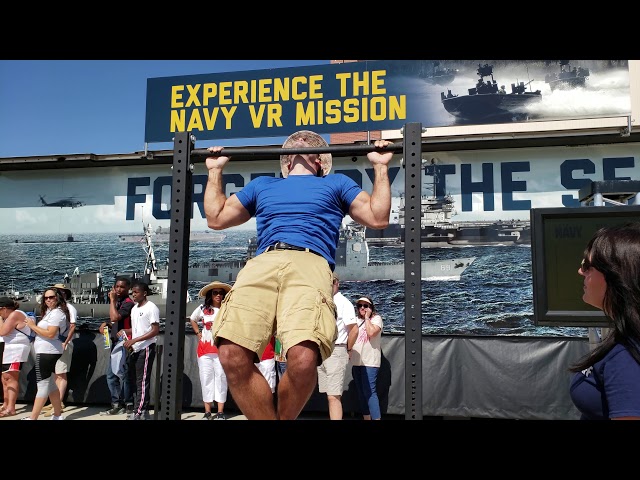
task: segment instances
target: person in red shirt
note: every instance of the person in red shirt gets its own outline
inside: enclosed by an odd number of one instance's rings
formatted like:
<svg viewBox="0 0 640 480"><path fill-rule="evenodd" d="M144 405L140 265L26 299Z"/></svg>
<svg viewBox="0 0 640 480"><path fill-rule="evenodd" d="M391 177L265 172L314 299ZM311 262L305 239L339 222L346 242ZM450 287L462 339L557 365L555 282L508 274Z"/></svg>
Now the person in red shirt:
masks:
<svg viewBox="0 0 640 480"><path fill-rule="evenodd" d="M272 336L271 341L267 345L259 363L255 363L255 364L267 381L271 389L271 393L275 393L277 377L275 355L275 336Z"/></svg>
<svg viewBox="0 0 640 480"><path fill-rule="evenodd" d="M99 328L100 335L104 333L104 329L108 328L111 341L111 353L113 354L118 341L117 333L121 330L131 328L131 311L135 304L129 295L131 284L130 276L118 276L113 287L108 293L109 305L109 320L101 324ZM110 416L133 413L135 383L132 385L129 377L128 362L124 361L120 372L113 372L111 361L107 361L106 379L110 394L111 406L108 410L101 412L101 415Z"/></svg>
<svg viewBox="0 0 640 480"><path fill-rule="evenodd" d="M204 304L198 305L189 318L192 327L198 338L197 351L197 359L205 413L203 420L226 420L224 409L228 390L226 377L218 356L218 350L213 342L212 329L213 322L220 308L222 301L232 287L225 283L215 281L200 289L199 296L205 299ZM212 417L212 403L217 402L217 414Z"/></svg>

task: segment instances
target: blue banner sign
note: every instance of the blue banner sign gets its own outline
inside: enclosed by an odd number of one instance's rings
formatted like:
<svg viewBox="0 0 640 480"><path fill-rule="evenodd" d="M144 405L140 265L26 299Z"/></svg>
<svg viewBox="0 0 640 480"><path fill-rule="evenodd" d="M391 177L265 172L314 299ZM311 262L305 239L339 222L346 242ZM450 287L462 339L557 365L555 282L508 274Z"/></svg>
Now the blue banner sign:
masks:
<svg viewBox="0 0 640 480"><path fill-rule="evenodd" d="M172 141L176 132L190 131L198 140L266 137L287 137L296 130L309 129L321 134L400 129L408 122L417 122L428 128L456 125L495 124L575 118L592 118L630 114L629 72L627 61L595 60L578 62L531 60L447 60L378 60L324 65L147 79L146 143Z"/></svg>
<svg viewBox="0 0 640 480"><path fill-rule="evenodd" d="M321 134L370 130L399 129L408 121L430 123L405 89L403 61L373 61L289 68L157 78L148 79L146 117L145 143L173 141L175 132L190 131L200 140L224 138L247 138L281 136L286 137L296 130L309 129Z"/></svg>

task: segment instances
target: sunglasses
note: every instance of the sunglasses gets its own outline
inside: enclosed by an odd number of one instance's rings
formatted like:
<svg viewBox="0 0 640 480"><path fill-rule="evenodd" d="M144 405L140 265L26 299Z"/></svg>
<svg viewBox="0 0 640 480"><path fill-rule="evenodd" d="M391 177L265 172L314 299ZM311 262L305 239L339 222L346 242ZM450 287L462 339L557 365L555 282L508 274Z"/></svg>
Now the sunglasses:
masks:
<svg viewBox="0 0 640 480"><path fill-rule="evenodd" d="M220 295L224 296L226 293L226 292L221 290L217 290L213 291L212 289L212 296Z"/></svg>
<svg viewBox="0 0 640 480"><path fill-rule="evenodd" d="M363 308L370 308L370 305L366 304L357 304L356 306L358 309Z"/></svg>
<svg viewBox="0 0 640 480"><path fill-rule="evenodd" d="M47 300L56 299L56 298L55 294L54 296L45 296L44 299Z"/></svg>
<svg viewBox="0 0 640 480"><path fill-rule="evenodd" d="M591 262L586 258L584 258L581 263L581 270L586 273L592 266Z"/></svg>

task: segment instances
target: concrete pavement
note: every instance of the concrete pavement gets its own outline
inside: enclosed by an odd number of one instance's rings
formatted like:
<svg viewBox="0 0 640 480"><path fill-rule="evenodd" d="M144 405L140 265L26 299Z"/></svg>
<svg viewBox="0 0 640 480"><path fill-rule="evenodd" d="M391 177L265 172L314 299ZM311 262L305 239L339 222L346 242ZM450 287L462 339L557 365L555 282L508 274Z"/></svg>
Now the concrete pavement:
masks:
<svg viewBox="0 0 640 480"><path fill-rule="evenodd" d="M63 412L64 420L126 420L126 414L111 416L103 416L99 413L104 411L110 406L106 405L93 406L73 405L66 405ZM0 417L0 421L7 420L19 420L30 415L32 408L32 404L18 403L16 406L16 415L9 417ZM199 411L193 411L183 412L181 416L181 420L201 420L204 414L204 410ZM246 417L238 412L224 412L228 420L246 420ZM42 412L37 420L50 420L52 417L45 417ZM154 411L152 409L149 413L153 416Z"/></svg>

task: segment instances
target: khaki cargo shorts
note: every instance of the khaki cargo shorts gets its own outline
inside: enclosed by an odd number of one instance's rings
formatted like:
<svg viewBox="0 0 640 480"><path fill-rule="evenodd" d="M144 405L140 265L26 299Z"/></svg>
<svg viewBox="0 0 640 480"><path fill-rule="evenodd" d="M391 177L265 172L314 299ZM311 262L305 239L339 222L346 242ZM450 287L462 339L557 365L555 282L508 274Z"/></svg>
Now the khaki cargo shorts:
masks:
<svg viewBox="0 0 640 480"><path fill-rule="evenodd" d="M318 368L318 388L320 393L325 393L329 395L342 395L345 389L344 382L349 361L349 354L345 345L336 345L331 356L324 361Z"/></svg>
<svg viewBox="0 0 640 480"><path fill-rule="evenodd" d="M233 287L226 296L215 319L212 332L217 346L221 337L256 352L258 362L271 338L276 333L283 346L283 352L303 341L313 341L318 345L321 356L320 363L331 355L337 334L336 319L336 309L332 294L332 272L325 258L313 253L289 250L276 250L263 253L249 260L239 273Z"/></svg>

